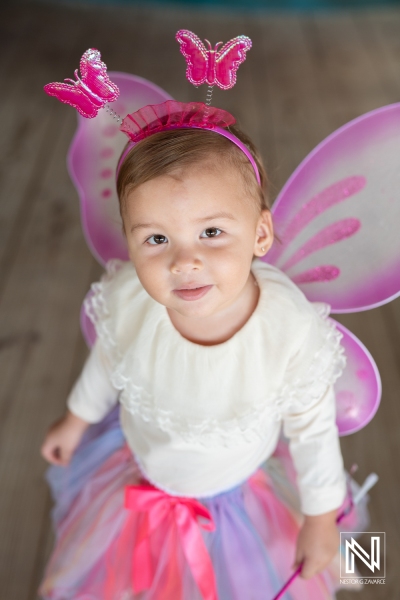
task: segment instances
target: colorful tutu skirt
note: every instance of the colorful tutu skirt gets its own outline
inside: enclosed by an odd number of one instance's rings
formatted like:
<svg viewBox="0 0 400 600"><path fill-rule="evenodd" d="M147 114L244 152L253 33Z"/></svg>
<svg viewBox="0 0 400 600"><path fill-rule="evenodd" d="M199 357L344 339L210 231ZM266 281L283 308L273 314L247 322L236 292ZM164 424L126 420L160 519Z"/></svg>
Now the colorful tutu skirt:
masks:
<svg viewBox="0 0 400 600"><path fill-rule="evenodd" d="M274 455L247 480L239 486L211 497L195 499L170 496L146 482L125 440L119 424L119 407L116 407L102 422L89 426L68 467L50 466L45 474L55 503L51 514L55 535L55 544L38 591L39 596L45 600L272 600L292 573L297 535L302 522L292 462L285 442L281 440ZM282 600L331 600L340 586L340 551L326 570L308 580L297 577L285 594ZM339 524L342 531L364 531L367 525L367 513L364 501Z"/></svg>

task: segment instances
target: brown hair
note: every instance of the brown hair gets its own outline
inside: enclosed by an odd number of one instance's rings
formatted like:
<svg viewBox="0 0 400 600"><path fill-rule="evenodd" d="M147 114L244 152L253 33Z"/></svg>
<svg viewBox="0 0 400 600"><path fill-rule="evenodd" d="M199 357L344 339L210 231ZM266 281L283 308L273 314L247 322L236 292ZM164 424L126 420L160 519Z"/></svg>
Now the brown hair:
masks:
<svg viewBox="0 0 400 600"><path fill-rule="evenodd" d="M261 186L257 182L252 165L244 153L233 143L225 137L214 132L200 129L185 129L169 130L153 134L133 147L126 157L120 169L117 180L117 189L122 219L125 212L127 197L138 186L154 178L171 173L182 168L190 166L200 161L209 161L217 156L219 161L223 161L241 172L247 196L252 199L252 204L256 199L258 212L268 207L267 194L268 181L260 154L249 137L236 127L232 126L228 129L241 140L249 149L257 165L261 181Z"/></svg>

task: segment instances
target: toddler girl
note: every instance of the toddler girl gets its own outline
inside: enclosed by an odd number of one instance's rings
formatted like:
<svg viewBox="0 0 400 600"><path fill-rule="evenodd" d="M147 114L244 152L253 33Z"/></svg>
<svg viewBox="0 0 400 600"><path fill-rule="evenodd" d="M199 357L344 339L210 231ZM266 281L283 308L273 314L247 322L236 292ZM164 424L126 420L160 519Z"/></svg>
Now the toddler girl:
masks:
<svg viewBox="0 0 400 600"><path fill-rule="evenodd" d="M252 142L236 128L229 128L248 152L217 132L199 129L174 129L155 133L129 147L119 167L117 186L130 262L112 261L100 283L94 284L86 309L95 326L98 338L68 400L66 414L49 429L41 450L44 458L55 465L50 480L57 503L53 511L57 540L39 591L44 599L107 600L271 600L296 567L302 565L301 578L297 578L284 598L295 600L331 599L338 584L339 536L335 520L347 492L336 424L333 384L345 364L338 331L327 319L327 305L310 303L292 281L278 269L259 259L268 253L274 238L271 215L266 202L266 174ZM121 405L119 430L117 400Z"/></svg>

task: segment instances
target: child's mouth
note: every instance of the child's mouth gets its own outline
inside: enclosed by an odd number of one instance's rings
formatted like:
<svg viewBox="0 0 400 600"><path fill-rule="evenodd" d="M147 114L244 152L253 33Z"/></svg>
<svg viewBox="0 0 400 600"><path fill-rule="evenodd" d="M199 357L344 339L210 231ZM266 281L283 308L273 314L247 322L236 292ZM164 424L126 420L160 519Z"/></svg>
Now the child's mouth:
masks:
<svg viewBox="0 0 400 600"><path fill-rule="evenodd" d="M212 287L212 285L205 286L189 289L176 289L172 291L179 297L184 300L196 300L204 296Z"/></svg>

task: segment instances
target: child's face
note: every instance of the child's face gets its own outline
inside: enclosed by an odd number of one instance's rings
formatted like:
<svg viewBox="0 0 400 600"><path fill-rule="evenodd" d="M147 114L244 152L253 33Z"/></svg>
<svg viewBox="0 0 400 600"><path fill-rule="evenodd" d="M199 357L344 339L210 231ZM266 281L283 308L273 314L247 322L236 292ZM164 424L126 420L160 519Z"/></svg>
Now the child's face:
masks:
<svg viewBox="0 0 400 600"><path fill-rule="evenodd" d="M249 280L252 259L254 255L260 256L266 253L273 241L272 223L269 211L265 210L258 214L255 205L255 200L246 197L241 174L231 168L218 169L211 165L198 165L175 175L164 175L142 184L128 196L124 221L130 256L142 285L153 299L186 317L199 318L211 316L227 308L239 298Z"/></svg>

